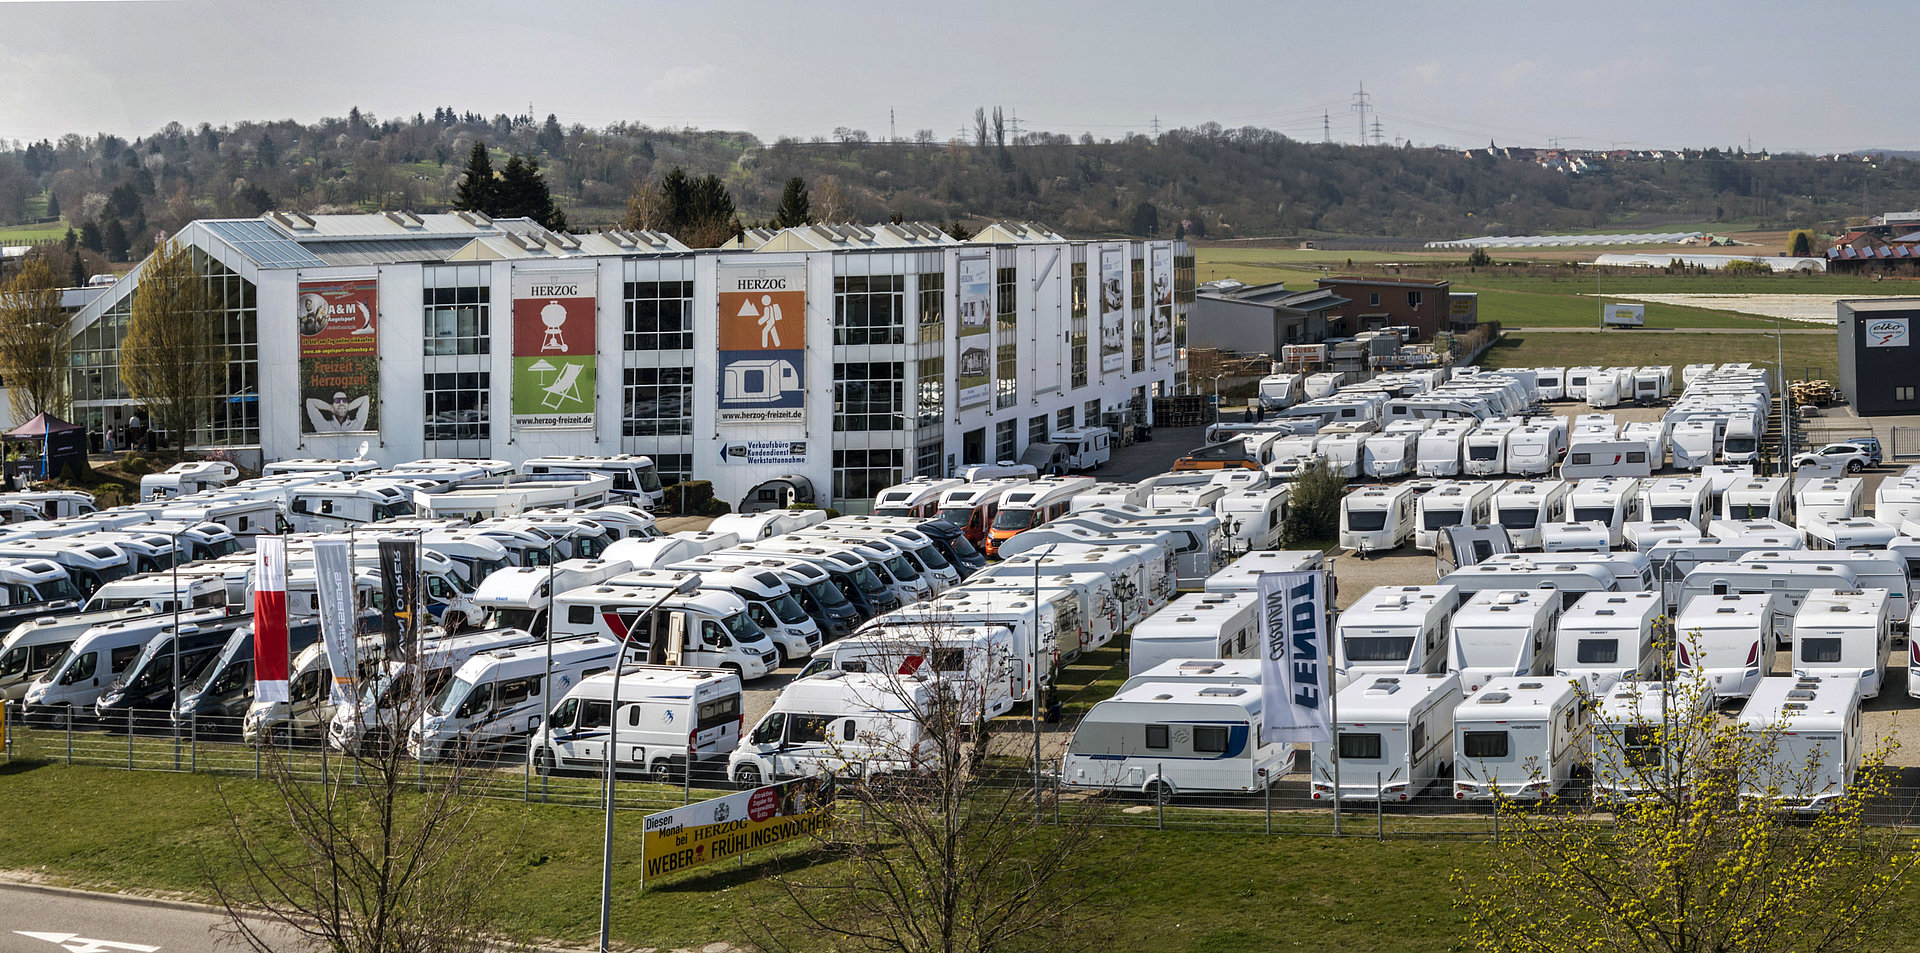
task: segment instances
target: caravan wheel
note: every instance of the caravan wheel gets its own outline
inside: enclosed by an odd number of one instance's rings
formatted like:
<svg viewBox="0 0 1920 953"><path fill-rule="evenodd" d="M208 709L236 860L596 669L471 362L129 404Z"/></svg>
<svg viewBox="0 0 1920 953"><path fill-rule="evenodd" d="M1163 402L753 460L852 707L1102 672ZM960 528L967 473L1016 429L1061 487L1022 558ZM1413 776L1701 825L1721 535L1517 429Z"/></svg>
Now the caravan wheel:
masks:
<svg viewBox="0 0 1920 953"><path fill-rule="evenodd" d="M1175 789L1170 785L1156 779L1144 785L1143 793L1156 801L1171 799L1175 794Z"/></svg>
<svg viewBox="0 0 1920 953"><path fill-rule="evenodd" d="M553 776L557 773L554 757L550 749L541 748L536 750L534 760L534 768L536 773L543 777Z"/></svg>

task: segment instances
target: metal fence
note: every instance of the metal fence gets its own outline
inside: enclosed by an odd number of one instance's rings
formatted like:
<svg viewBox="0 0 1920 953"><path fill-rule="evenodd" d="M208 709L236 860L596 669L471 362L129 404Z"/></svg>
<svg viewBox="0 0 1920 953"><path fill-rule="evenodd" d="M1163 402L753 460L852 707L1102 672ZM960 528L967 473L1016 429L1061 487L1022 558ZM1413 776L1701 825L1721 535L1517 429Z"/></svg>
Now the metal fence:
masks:
<svg viewBox="0 0 1920 953"><path fill-rule="evenodd" d="M1920 460L1920 427L1904 427L1896 426L1891 428L1891 437L1887 451L1887 460Z"/></svg>
<svg viewBox="0 0 1920 953"><path fill-rule="evenodd" d="M1436 839L1489 839L1499 837L1501 818L1490 803L1454 800L1444 779L1424 793L1403 800L1395 797L1345 801L1337 814L1329 800L1311 797L1303 772L1295 768L1260 790L1230 794L1173 794L1086 790L1062 786L1057 763L1045 762L1037 786L1031 762L997 757L990 787L1011 792L1044 820L1058 821L1095 810L1090 822L1115 828L1207 831L1254 834ZM367 762L312 743L284 741L265 746L241 740L236 720L204 718L176 724L163 712L131 712L100 721L61 712L50 720L23 723L11 701L7 706L6 755L9 761L258 778L281 776L312 782L364 781ZM412 762L410 768L421 788L457 777L468 792L485 798L598 810L604 803L604 781L597 775L547 776L532 768L523 742L490 754L476 769ZM621 776L614 802L618 810L656 812L732 792L720 764L665 783ZM1920 768L1900 769L1893 794L1869 807L1868 822L1885 826L1920 826ZM1587 783L1578 776L1560 791L1557 802L1570 808L1587 803ZM1379 790L1393 779L1375 778Z"/></svg>

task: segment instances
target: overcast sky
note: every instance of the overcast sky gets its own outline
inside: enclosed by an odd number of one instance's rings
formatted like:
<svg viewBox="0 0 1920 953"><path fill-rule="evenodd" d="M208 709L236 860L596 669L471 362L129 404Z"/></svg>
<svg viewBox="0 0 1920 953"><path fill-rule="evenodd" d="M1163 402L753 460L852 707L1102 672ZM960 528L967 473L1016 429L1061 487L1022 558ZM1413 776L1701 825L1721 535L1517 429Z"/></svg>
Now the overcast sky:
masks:
<svg viewBox="0 0 1920 953"><path fill-rule="evenodd" d="M462 111L557 114L563 123L599 126L615 121L747 130L762 137L827 135L842 125L886 137L891 108L899 136L930 128L942 139L958 133L976 106L1002 105L1027 128L1107 137L1205 122L1272 127L1298 139L1319 140L1326 115L1335 141L1356 140L1353 94L1364 82L1385 140L1458 146L1563 144L1582 148L1737 145L1803 151L1920 147L1920 104L1904 74L1920 11L1913 2L1814 4L1799 2L1415 3L1365 2L968 2L643 2L327 0L320 2L0 2L0 140L55 138L67 132L147 135L171 120L189 124L344 115L352 105L384 118L451 106Z"/></svg>

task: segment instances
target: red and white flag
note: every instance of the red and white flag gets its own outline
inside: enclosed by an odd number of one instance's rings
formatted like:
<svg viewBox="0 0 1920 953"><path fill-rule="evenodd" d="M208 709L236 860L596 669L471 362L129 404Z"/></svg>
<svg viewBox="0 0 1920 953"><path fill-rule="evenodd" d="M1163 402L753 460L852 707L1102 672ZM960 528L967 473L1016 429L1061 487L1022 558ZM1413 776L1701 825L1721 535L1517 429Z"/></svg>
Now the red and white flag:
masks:
<svg viewBox="0 0 1920 953"><path fill-rule="evenodd" d="M285 539L279 536L262 536L257 539L254 604L254 635L255 701L284 702L289 700L288 683L288 632L285 554Z"/></svg>

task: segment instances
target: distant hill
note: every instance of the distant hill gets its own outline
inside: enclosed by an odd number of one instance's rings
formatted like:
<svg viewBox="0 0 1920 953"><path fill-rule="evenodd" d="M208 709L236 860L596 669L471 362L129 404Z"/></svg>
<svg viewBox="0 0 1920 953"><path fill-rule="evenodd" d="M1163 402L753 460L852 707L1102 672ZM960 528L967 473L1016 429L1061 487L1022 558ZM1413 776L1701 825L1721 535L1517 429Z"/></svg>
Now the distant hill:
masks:
<svg viewBox="0 0 1920 953"><path fill-rule="evenodd" d="M1586 156L1579 175L1555 170L1558 153L1347 146L1298 142L1266 129L1202 127L1112 141L1039 133L1006 139L982 123L970 141L936 141L929 130L903 142L876 142L859 130L838 130L834 139L762 141L748 133L657 128L624 122L600 129L437 109L430 115L380 120L357 112L308 124L285 121L190 128L177 123L131 142L112 136L72 135L0 151L0 227L54 218L94 226L88 237L117 257L138 257L162 233L204 216L252 216L273 207L304 210L443 209L450 205L472 141L494 150L496 170L509 152L535 157L576 230L617 224L634 186L678 167L723 178L748 226L771 218L786 179L800 175L812 189L815 213L841 221L1034 219L1073 235L1376 237L1419 239L1657 227L1664 223L1728 221L1782 228L1839 220L1867 209L1920 207L1920 162L1899 154L1874 162L1700 152L1665 158Z"/></svg>

